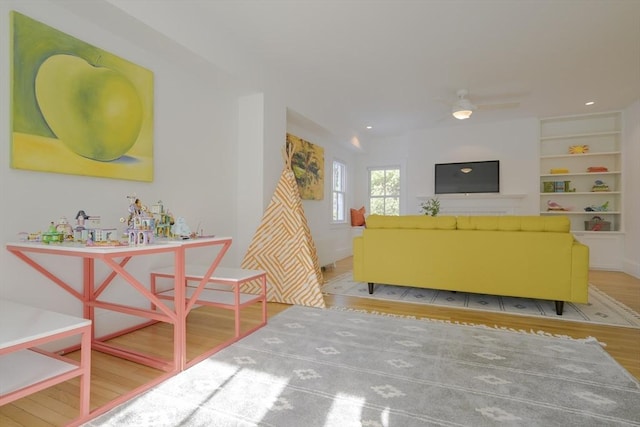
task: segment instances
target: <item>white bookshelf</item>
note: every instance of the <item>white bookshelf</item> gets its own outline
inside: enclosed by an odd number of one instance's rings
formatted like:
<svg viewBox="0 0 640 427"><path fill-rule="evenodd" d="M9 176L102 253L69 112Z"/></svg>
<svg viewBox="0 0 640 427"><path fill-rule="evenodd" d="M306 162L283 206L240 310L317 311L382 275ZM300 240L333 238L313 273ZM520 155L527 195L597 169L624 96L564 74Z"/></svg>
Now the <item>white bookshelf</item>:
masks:
<svg viewBox="0 0 640 427"><path fill-rule="evenodd" d="M620 269L620 265L623 229L622 152L622 116L620 112L601 113L547 118L540 120L540 215L567 215L571 221L571 229L579 240L591 247L591 268ZM593 220L596 216L606 223L605 230L592 231L585 222ZM609 186L607 191L594 191L597 180ZM573 146L588 147L585 151L572 154L569 149ZM549 202L562 206L565 210L558 211L549 210ZM603 167L606 171L590 172L588 168ZM567 170L561 173L552 173L563 169ZM551 183L556 183L550 192ZM605 205L607 210L598 210Z"/></svg>

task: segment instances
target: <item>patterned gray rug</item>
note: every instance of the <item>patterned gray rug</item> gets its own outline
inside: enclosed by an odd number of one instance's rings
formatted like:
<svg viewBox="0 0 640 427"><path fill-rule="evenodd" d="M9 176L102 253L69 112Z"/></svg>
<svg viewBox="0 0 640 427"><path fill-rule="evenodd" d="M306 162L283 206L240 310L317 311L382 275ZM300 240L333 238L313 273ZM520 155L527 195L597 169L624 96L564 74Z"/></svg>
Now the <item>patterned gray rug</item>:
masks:
<svg viewBox="0 0 640 427"><path fill-rule="evenodd" d="M478 327L363 313L353 311L293 306L272 318L265 327L151 390L90 422L90 426L208 426L337 427L356 426L379 427L445 426L640 426L640 383L618 364L594 341L557 338Z"/></svg>
<svg viewBox="0 0 640 427"><path fill-rule="evenodd" d="M375 285L374 294L369 294L367 284L362 282L355 282L350 271L339 276L324 285L322 291L326 294L350 296L424 304L488 311L501 312L512 314L547 317L562 320L568 320L591 323L640 328L640 315L630 308L610 297L592 285L589 285L589 304L565 303L562 317L556 315L554 301L540 300L528 298L504 297L492 295L445 291L439 290L390 285Z"/></svg>

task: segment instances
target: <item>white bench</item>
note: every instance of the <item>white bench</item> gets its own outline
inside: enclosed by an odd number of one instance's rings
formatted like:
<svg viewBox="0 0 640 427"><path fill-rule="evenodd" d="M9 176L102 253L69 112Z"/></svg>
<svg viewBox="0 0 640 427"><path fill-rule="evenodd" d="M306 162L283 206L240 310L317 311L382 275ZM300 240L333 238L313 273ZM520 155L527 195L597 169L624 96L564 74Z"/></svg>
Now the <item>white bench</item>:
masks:
<svg viewBox="0 0 640 427"><path fill-rule="evenodd" d="M91 324L90 320L36 308L8 300L0 299L0 406L4 405L31 394L79 376L79 413L75 421L80 422L87 419L90 411ZM59 340L77 335L81 337L81 357L79 362L61 355L44 350L37 347Z"/></svg>
<svg viewBox="0 0 640 427"><path fill-rule="evenodd" d="M215 269L212 276L203 281L209 267L202 265L185 265L185 292L187 301L191 302L194 295L199 291L195 304L217 307L234 311L235 323L235 334L230 342L225 342L225 346L249 334L263 326L267 323L266 293L266 272L261 270L219 267ZM161 299L174 300L174 289L158 291L157 278L175 279L175 270L173 266L154 269L151 273L151 291ZM262 319L260 324L246 331L241 331L240 323L240 309L255 303L260 303L262 307ZM256 280L260 280L260 292L256 294L242 293L239 288L244 284ZM199 282L194 287L193 282Z"/></svg>

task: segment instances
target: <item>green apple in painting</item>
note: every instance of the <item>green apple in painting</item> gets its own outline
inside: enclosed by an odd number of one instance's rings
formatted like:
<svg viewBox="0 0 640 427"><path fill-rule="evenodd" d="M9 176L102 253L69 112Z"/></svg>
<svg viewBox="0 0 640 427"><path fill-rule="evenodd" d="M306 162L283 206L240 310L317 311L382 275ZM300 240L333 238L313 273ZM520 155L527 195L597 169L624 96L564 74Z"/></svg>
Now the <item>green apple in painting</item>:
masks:
<svg viewBox="0 0 640 427"><path fill-rule="evenodd" d="M142 127L143 111L141 99L134 85L120 72L104 67L92 65L80 57L66 54L57 54L49 57L40 65L35 80L35 92L38 105L45 120L52 131L64 145L80 156L100 161L109 161L121 158L135 143Z"/></svg>

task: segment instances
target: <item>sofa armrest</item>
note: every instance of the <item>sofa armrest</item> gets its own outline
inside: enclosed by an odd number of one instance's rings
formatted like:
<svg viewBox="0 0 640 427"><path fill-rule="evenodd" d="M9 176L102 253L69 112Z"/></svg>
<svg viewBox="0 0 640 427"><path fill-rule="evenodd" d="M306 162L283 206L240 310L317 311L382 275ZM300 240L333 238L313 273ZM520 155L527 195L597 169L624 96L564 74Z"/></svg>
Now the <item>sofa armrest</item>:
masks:
<svg viewBox="0 0 640 427"><path fill-rule="evenodd" d="M589 267L589 247L581 243L574 239L572 247L572 263L571 282L572 302L587 303L588 301L588 289Z"/></svg>
<svg viewBox="0 0 640 427"><path fill-rule="evenodd" d="M363 277L364 273L364 240L362 236L358 236L353 238L353 277L355 281L364 281Z"/></svg>

